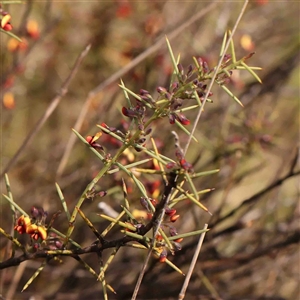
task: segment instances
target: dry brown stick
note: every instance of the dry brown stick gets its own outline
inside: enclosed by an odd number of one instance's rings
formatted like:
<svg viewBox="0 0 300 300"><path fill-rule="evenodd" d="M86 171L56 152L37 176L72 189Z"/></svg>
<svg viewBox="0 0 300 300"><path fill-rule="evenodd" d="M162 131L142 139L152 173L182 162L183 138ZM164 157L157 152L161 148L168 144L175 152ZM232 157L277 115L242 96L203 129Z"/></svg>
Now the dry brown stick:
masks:
<svg viewBox="0 0 300 300"><path fill-rule="evenodd" d="M91 91L89 93L78 118L74 126L75 131L79 131L85 118L90 104L93 98L100 92L112 83L120 78L129 71L136 66L146 58L161 48L165 43L165 38L163 35L158 41L148 48L134 59L126 66L115 73L110 77L104 81ZM169 40L171 40L180 34L184 30L189 26L207 14L211 10L216 6L217 2L215 1L200 11L190 18L180 26L168 34L167 35ZM59 165L56 176L61 176L64 170L73 148L75 142L78 138L72 133L71 133L64 153Z"/></svg>
<svg viewBox="0 0 300 300"><path fill-rule="evenodd" d="M13 278L11 282L5 298L6 300L10 300L14 299L14 296L17 289L17 287L28 264L28 261L27 261L23 264L18 266L18 267L14 273L14 274Z"/></svg>
<svg viewBox="0 0 300 300"><path fill-rule="evenodd" d="M200 236L197 247L195 252L190 266L186 277L178 298L180 300L184 299L186 291L187 288L192 274L194 269L200 252L204 239L206 232L203 232ZM206 230L208 228L208 224L205 224L204 228L202 229Z"/></svg>
<svg viewBox="0 0 300 300"><path fill-rule="evenodd" d="M3 178L5 173L7 173L17 160L26 147L30 144L34 137L39 131L54 111L62 99L66 94L68 92L68 88L71 82L78 70L81 63L83 59L87 54L90 49L91 45L89 44L80 54L77 59L69 75L63 84L60 90L57 94L52 100L48 107L42 116L36 124L25 138L22 144L4 169L1 175L0 180Z"/></svg>

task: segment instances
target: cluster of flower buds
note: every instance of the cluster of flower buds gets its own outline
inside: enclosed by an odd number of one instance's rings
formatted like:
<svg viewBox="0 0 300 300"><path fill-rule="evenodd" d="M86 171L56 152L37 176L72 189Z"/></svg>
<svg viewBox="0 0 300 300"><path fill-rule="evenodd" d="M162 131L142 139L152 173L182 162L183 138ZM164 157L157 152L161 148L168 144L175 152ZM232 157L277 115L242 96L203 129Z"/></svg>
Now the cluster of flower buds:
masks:
<svg viewBox="0 0 300 300"><path fill-rule="evenodd" d="M157 87L157 91L160 95L168 100L169 100L170 104L168 110L169 111L165 113L168 115L169 121L170 124L174 124L176 120L183 125L188 125L190 124L190 120L189 120L182 114L176 112L177 109L182 106L183 102L183 99L175 96L177 90L179 86L180 85L176 82L174 83L173 83L169 92L166 88L162 87Z"/></svg>
<svg viewBox="0 0 300 300"><path fill-rule="evenodd" d="M135 118L139 120L143 118L145 115L145 107L140 105L141 104L138 104L134 107L129 108L123 107L122 106L122 111L123 115L127 117L132 119Z"/></svg>
<svg viewBox="0 0 300 300"><path fill-rule="evenodd" d="M177 158L177 163L171 162L167 163L166 167L167 169L171 169L178 168L178 167L186 172L191 173L195 172L194 171L193 169L193 165L187 161L183 155L182 151L178 148L177 148L175 152L175 154Z"/></svg>
<svg viewBox="0 0 300 300"><path fill-rule="evenodd" d="M95 188L92 188L91 190L86 193L86 198L89 199L94 199L96 197L103 197L107 195L107 192L105 191L101 191L97 192Z"/></svg>
<svg viewBox="0 0 300 300"><path fill-rule="evenodd" d="M168 252L166 247L162 246L164 245L162 243L159 259L160 262L164 262L166 261ZM182 248L181 244L180 244L183 240L183 238L181 237L172 241L172 245L174 246L174 250L176 251L180 251ZM165 224L164 223L164 227L168 227L169 229L169 233L171 237L178 235L177 229L173 226ZM163 239L163 238L159 233L156 237L157 242L161 242ZM166 212L167 214L167 209Z"/></svg>
<svg viewBox="0 0 300 300"><path fill-rule="evenodd" d="M140 95L139 95L141 99L141 101L137 100L137 102L141 104L140 102L143 102L146 106L154 108L156 108L156 104L155 100L154 100L149 92L149 91L142 89L140 89Z"/></svg>
<svg viewBox="0 0 300 300"><path fill-rule="evenodd" d="M63 245L63 243L60 237L55 234L56 233L51 232L49 235L47 242L47 244L50 250L53 250L62 249Z"/></svg>
<svg viewBox="0 0 300 300"><path fill-rule="evenodd" d="M152 204L155 208L157 204L157 200L152 198L148 198L148 202L147 200L145 197L141 197L140 199L140 203L143 208L146 209L147 213L147 215L148 219L152 219L153 213L150 208L148 203L149 200L151 204Z"/></svg>
<svg viewBox="0 0 300 300"><path fill-rule="evenodd" d="M171 112L169 115L169 120L170 124L174 124L176 120L183 125L188 125L190 124L190 120L188 119L182 114Z"/></svg>
<svg viewBox="0 0 300 300"><path fill-rule="evenodd" d="M23 215L18 218L16 226L14 228L19 234L23 234L25 233L30 235L31 239L35 241L40 240L46 240L47 238L47 230L44 224L45 224L45 220L47 216L47 213L41 208L39 209L35 207L32 207L31 212L31 217L25 216Z"/></svg>
<svg viewBox="0 0 300 300"><path fill-rule="evenodd" d="M170 222L174 222L173 223L177 221L177 219L181 216L175 213L177 212L176 209L172 208L167 208L169 207L165 208L165 213L168 217L169 215L169 218Z"/></svg>
<svg viewBox="0 0 300 300"><path fill-rule="evenodd" d="M186 118L183 114L181 114L177 111L183 104L184 100L194 98L194 92L196 91L201 101L203 101L205 94L205 90L207 86L203 82L203 77L208 74L213 70L209 70L207 62L203 59L199 57L195 60L197 61L196 67L189 65L186 72L181 64L177 64L178 72L178 82L174 81L169 89L162 87L157 87L157 92L160 94L161 98L169 100L170 104L166 113L168 115L170 124L174 124L176 120L177 121L185 126L190 124L190 120ZM208 96L213 95L210 92Z"/></svg>
<svg viewBox="0 0 300 300"><path fill-rule="evenodd" d="M149 107L155 107L155 103L151 96L149 92L145 90L140 90L140 96L141 100L136 100L136 106L128 108L124 107L123 106L122 111L123 115L131 119L135 119L137 122L139 132L140 130L140 134L139 137L133 142L137 145L134 147L137 152L141 151L140 145L144 147L146 140L146 136L150 134L153 130L150 128L146 129L144 126L145 122L146 108Z"/></svg>

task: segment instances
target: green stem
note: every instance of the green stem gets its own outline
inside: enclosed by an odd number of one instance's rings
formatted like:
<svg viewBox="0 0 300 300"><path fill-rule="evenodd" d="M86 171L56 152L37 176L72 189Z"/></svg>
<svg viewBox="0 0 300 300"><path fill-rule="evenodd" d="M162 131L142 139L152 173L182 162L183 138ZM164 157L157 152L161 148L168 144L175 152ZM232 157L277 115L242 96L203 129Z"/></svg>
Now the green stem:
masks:
<svg viewBox="0 0 300 300"><path fill-rule="evenodd" d="M79 210L86 198L86 194L94 188L94 187L97 183L117 161L120 156L126 149L130 147L139 136L141 134L141 130L137 130L133 136L132 136L128 142L124 143L111 160L106 162L102 169L100 171L96 176L87 186L82 194L73 211L69 221L69 227L66 236L64 244L66 245L68 243L69 239L72 234L74 229L74 224ZM146 122L144 127L147 128L154 120L158 118L158 114L159 113L155 112L154 113L147 122Z"/></svg>

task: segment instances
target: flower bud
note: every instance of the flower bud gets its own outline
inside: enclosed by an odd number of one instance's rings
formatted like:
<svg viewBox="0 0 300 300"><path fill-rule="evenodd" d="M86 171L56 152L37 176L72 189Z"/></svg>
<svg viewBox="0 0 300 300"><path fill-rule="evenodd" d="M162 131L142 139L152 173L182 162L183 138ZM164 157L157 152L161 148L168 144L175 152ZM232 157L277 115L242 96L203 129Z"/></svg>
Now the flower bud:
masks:
<svg viewBox="0 0 300 300"><path fill-rule="evenodd" d="M153 206L155 207L157 204L158 203L156 199L151 198L149 199Z"/></svg>
<svg viewBox="0 0 300 300"><path fill-rule="evenodd" d="M182 242L183 238L179 238L173 241L179 243Z"/></svg>
<svg viewBox="0 0 300 300"><path fill-rule="evenodd" d="M152 128L148 128L145 132L145 134L144 132L145 136L150 134L152 132Z"/></svg>
<svg viewBox="0 0 300 300"><path fill-rule="evenodd" d="M191 64L188 66L187 75L187 76L191 75L191 74L193 70L193 66Z"/></svg>
<svg viewBox="0 0 300 300"><path fill-rule="evenodd" d="M183 75L184 73L184 69L182 65L183 64L178 64L177 67L180 74Z"/></svg>
<svg viewBox="0 0 300 300"><path fill-rule="evenodd" d="M166 88L162 87L157 87L157 91L159 94L163 94L167 93L167 92Z"/></svg>
<svg viewBox="0 0 300 300"><path fill-rule="evenodd" d="M174 124L175 122L175 115L173 114L169 114L168 118L169 116L169 122L170 124Z"/></svg>
<svg viewBox="0 0 300 300"><path fill-rule="evenodd" d="M165 214L169 216L172 216L176 214L176 209L170 208L167 207L165 210Z"/></svg>
<svg viewBox="0 0 300 300"><path fill-rule="evenodd" d="M177 242L173 242L172 244L174 245L175 251L180 251L182 248L181 244Z"/></svg>
<svg viewBox="0 0 300 300"><path fill-rule="evenodd" d="M178 234L178 233L175 227L171 226L169 228L169 232L171 236L174 236Z"/></svg>
<svg viewBox="0 0 300 300"><path fill-rule="evenodd" d="M167 257L167 251L168 250L164 249L163 250L160 254L159 261L163 263L166 261Z"/></svg>
<svg viewBox="0 0 300 300"><path fill-rule="evenodd" d="M176 220L181 216L179 215L174 215L170 216L170 221L172 222L176 222Z"/></svg>
<svg viewBox="0 0 300 300"><path fill-rule="evenodd" d="M140 94L141 96L144 95L150 94L147 90L141 89L140 90Z"/></svg>
<svg viewBox="0 0 300 300"><path fill-rule="evenodd" d="M190 124L190 120L185 117L184 115L180 114L177 115L177 120L183 125L188 125Z"/></svg>
<svg viewBox="0 0 300 300"><path fill-rule="evenodd" d="M170 163L167 163L166 167L167 169L171 169L175 167L176 165L176 163L172 162L168 162Z"/></svg>

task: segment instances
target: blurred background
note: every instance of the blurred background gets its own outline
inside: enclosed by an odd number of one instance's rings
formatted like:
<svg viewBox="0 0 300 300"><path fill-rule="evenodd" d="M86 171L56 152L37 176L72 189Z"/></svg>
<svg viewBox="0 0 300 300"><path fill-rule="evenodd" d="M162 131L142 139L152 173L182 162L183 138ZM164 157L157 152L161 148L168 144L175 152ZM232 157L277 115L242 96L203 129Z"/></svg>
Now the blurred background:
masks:
<svg viewBox="0 0 300 300"><path fill-rule="evenodd" d="M175 55L181 54L181 62L185 68L192 63L192 56L200 56L206 59L211 68L217 64L224 32L233 27L242 6L243 1L215 3L196 1L94 1L66 2L50 1L27 1L23 4L6 4L2 8L12 16L13 32L25 42L21 44L1 32L1 173L3 172L59 91L69 75L77 57L90 42L91 48L79 68L64 97L31 141L23 148L15 163L7 170L14 199L27 213L33 205L44 207L50 216L62 208L55 186L56 181L60 186L71 211L86 186L103 166L95 155L76 138L73 145L70 141L72 130L82 118L79 130L82 136L93 135L98 131L96 125L104 122L110 126L121 128L124 124L121 109L127 103L119 86L121 76L127 87L137 93L144 88L155 96L157 86L168 86L172 66L165 42L158 43L203 10L204 14L169 39ZM299 141L299 20L300 2L256 0L250 2L233 39L238 59L252 52L257 53L247 62L251 66L263 67L262 71L257 71L264 84L260 84L247 72L235 71L228 86L244 105L243 109L217 86L213 87L212 103L207 104L195 134L200 143L192 142L187 157L197 172L220 168L219 174L199 178L195 183L198 190L215 189L200 198L212 213L212 217L187 201L176 207L182 217L175 223L179 233L201 229L206 222L211 229L207 234L196 268L187 291L186 299L296 299L300 298L299 281L300 264L299 249L300 232L299 181L299 160L297 156ZM62 258L62 263L50 263L25 291L21 293L23 286L40 265L40 261L32 261L1 271L1 292L4 299L102 299L102 285L72 258ZM110 299L130 299L145 256L143 252L126 247L121 249L106 273L106 279L118 294L110 294ZM138 299L176 299L185 277L153 258L146 273ZM102 178L96 188L108 191L108 196L84 203L84 211L100 232L109 224L96 215L102 212L98 206L100 200L120 213L123 194L120 185L123 174ZM175 158L174 138L169 132L175 128L164 121L158 122L152 133L162 154ZM197 237L183 239L181 251L167 257L184 272L188 270L197 242ZM72 238L83 246L88 246L96 237L79 217ZM1 227L10 233L13 225L8 202L3 198L1 202ZM136 65L104 86L103 82L130 64L148 49L154 50ZM104 136L98 141L110 153L114 154L118 146ZM139 195L132 185L129 195L132 208L140 209ZM65 233L68 223L63 213L54 223L54 227ZM7 240L1 236L1 261L9 257ZM144 157L142 153L133 152L123 158L125 163ZM83 257L97 271L97 258L92 255ZM181 145L185 145L188 137L178 129ZM109 234L109 239L121 237L117 229ZM1 177L1 192L6 194L5 183ZM192 121L195 117L195 111L186 115ZM112 251L108 250L104 255L104 261ZM160 178L147 177L152 182Z"/></svg>

